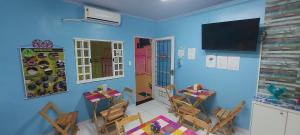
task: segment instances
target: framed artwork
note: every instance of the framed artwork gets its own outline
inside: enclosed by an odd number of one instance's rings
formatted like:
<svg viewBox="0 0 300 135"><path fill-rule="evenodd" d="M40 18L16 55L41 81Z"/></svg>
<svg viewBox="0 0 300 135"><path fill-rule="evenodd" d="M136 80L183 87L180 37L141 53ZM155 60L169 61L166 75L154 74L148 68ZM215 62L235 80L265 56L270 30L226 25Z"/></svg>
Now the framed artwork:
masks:
<svg viewBox="0 0 300 135"><path fill-rule="evenodd" d="M37 97L50 95L65 92L67 91L66 75L65 71L64 52L63 48L20 48L23 76L24 80L25 94L25 99L29 99Z"/></svg>

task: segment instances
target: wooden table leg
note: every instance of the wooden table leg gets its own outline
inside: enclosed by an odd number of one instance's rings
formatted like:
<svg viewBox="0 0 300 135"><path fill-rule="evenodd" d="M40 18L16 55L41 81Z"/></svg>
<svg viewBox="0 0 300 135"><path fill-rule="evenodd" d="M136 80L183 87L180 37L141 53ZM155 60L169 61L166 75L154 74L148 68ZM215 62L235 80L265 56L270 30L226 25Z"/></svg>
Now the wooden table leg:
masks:
<svg viewBox="0 0 300 135"><path fill-rule="evenodd" d="M194 107L198 108L199 107L201 111L205 114L208 119L209 117L208 112L206 110L203 106L202 104L204 100L205 101L206 100L198 99L200 98L196 99L196 100L193 105Z"/></svg>
<svg viewBox="0 0 300 135"><path fill-rule="evenodd" d="M202 102L204 100L199 99L195 99L197 100L193 103L193 106L197 108Z"/></svg>
<svg viewBox="0 0 300 135"><path fill-rule="evenodd" d="M115 105L115 98L113 96L111 99L111 106Z"/></svg>
<svg viewBox="0 0 300 135"><path fill-rule="evenodd" d="M200 106L199 104L200 108L205 115L206 116L206 120L209 119L210 120L208 112L201 103Z"/></svg>
<svg viewBox="0 0 300 135"><path fill-rule="evenodd" d="M92 104L92 121L94 124L97 118L96 109L97 111L97 102L93 103Z"/></svg>
<svg viewBox="0 0 300 135"><path fill-rule="evenodd" d="M93 105L93 115L92 122L94 123L98 134L100 135L100 129L98 125L97 114L97 106L98 102L94 102Z"/></svg>

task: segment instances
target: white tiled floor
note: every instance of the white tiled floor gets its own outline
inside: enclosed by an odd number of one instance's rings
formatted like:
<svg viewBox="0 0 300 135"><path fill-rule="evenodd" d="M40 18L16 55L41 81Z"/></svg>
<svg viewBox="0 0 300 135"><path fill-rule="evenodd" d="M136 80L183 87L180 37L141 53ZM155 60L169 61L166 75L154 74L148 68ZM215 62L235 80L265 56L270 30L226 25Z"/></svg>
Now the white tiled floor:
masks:
<svg viewBox="0 0 300 135"><path fill-rule="evenodd" d="M137 106L133 105L129 106L127 111L128 115L136 114L136 113L140 112L143 120L145 122L150 120L154 118L159 115L163 115L174 121L176 121L179 119L172 113L168 113L168 106L161 103L157 101L154 100ZM78 135L97 135L94 124L88 121L86 121L78 124L80 129L80 130L78 133ZM134 122L126 126L126 129L130 129L137 126L139 124ZM237 131L233 134L236 135L248 135L247 133L243 133L239 130L235 130ZM206 135L206 132L202 131L203 130L199 130L196 132L200 135Z"/></svg>

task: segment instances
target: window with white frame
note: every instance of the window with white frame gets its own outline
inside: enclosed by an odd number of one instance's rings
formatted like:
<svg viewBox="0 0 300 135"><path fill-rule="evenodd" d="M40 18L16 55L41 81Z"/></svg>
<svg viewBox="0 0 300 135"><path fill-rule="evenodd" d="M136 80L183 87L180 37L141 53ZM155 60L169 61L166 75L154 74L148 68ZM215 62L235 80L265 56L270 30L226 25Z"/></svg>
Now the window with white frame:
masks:
<svg viewBox="0 0 300 135"><path fill-rule="evenodd" d="M121 77L125 76L124 75L123 43L119 41L103 41L99 40L81 39L75 39L75 52L76 56L77 76L77 82L79 83L83 83L95 81L111 79Z"/></svg>

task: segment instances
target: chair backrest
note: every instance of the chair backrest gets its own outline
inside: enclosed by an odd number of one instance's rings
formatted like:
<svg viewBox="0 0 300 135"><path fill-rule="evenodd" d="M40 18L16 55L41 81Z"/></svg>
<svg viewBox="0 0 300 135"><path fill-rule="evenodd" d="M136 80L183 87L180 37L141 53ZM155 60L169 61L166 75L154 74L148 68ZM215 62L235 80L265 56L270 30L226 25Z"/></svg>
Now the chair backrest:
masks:
<svg viewBox="0 0 300 135"><path fill-rule="evenodd" d="M172 91L176 89L175 85L171 84L173 85L169 85L165 87L164 88L166 93L169 99L170 101L171 99L171 97L169 93L172 92L174 92Z"/></svg>
<svg viewBox="0 0 300 135"><path fill-rule="evenodd" d="M171 97L170 102L173 106L174 107L174 111L177 113L178 112L178 108L181 106L182 106L183 103L180 103L182 102L176 99L172 99Z"/></svg>
<svg viewBox="0 0 300 135"><path fill-rule="evenodd" d="M220 129L233 120L242 109L244 107L245 103L245 101L240 102L233 110L232 110L228 116L220 121L212 128L211 132L214 133Z"/></svg>
<svg viewBox="0 0 300 135"><path fill-rule="evenodd" d="M177 99L172 99L174 103L175 107L177 107L177 108L181 106L195 107L191 104Z"/></svg>
<svg viewBox="0 0 300 135"><path fill-rule="evenodd" d="M176 99L172 99L174 107L175 110L178 115L192 114L196 114L195 115L201 112L198 108L195 107L191 104L184 101L183 101ZM180 110L180 107L186 108L184 110Z"/></svg>
<svg viewBox="0 0 300 135"><path fill-rule="evenodd" d="M242 101L239 103L240 104L236 106L233 111L231 111L230 115L236 116L242 109L244 107L245 103L245 101Z"/></svg>
<svg viewBox="0 0 300 135"><path fill-rule="evenodd" d="M200 128L206 129L207 131L208 132L209 132L211 128L211 123L209 122L205 122L207 121L202 120L190 115L182 115L180 119L183 121L187 121L193 124L193 126Z"/></svg>
<svg viewBox="0 0 300 135"><path fill-rule="evenodd" d="M61 116L63 114L52 102L48 102L42 109L39 113L45 120L46 118L46 122L47 120L54 128L60 132L63 132L63 129L56 123L47 115L47 112L51 109L59 116Z"/></svg>
<svg viewBox="0 0 300 135"><path fill-rule="evenodd" d="M129 103L125 100L121 99L121 102L118 103L109 108L107 112L107 115L104 116L104 119L107 121L111 121L115 119L116 117L125 116L127 110L128 104Z"/></svg>
<svg viewBox="0 0 300 135"><path fill-rule="evenodd" d="M140 124L143 124L143 121L142 121L140 113L137 113L139 114L129 116L122 119L122 120L114 122L116 123L117 133L119 135L121 135L123 132L125 135L124 125L125 125L136 120L139 120Z"/></svg>
<svg viewBox="0 0 300 135"><path fill-rule="evenodd" d="M129 105L132 100L132 97L134 90L127 87L125 87L122 92L123 99L125 99L125 94L128 98L128 100L127 98Z"/></svg>

